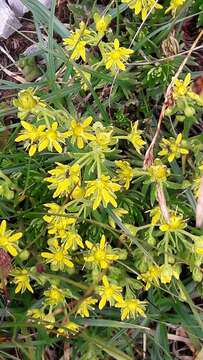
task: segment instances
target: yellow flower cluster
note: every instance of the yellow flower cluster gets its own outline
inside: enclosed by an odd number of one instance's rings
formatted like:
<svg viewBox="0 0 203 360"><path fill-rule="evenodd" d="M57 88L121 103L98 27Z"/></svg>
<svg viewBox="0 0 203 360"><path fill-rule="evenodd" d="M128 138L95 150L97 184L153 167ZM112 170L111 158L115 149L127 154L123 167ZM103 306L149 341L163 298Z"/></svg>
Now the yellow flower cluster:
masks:
<svg viewBox="0 0 203 360"><path fill-rule="evenodd" d="M86 48L85 48L87 44L88 35L90 35L90 31L86 28L85 22L81 22L80 25L79 29L74 30L76 31L71 31L71 35L67 38L64 38L63 42L67 51L71 52L71 56L69 57L73 60L77 60L81 57L85 63L86 61Z"/></svg>
<svg viewBox="0 0 203 360"><path fill-rule="evenodd" d="M165 220L160 207L158 206L150 210L150 215L152 219L151 222L152 225L154 225L158 224L160 228L161 231L165 232L170 231L168 232L173 232L184 229L187 226L182 214L177 214L177 212L170 209L168 209L169 216L169 220L167 223L166 220Z"/></svg>
<svg viewBox="0 0 203 360"><path fill-rule="evenodd" d="M80 185L80 168L79 164L73 164L72 166L66 165L60 163L56 163L56 168L48 172L51 176L44 179L48 182L52 184L50 186L49 184L49 189L54 189L55 191L53 195L53 198L60 196L67 196L73 192L76 187Z"/></svg>
<svg viewBox="0 0 203 360"><path fill-rule="evenodd" d="M179 280L179 277L181 269L178 265L172 265L168 263L164 264L160 266L156 265L150 265L148 269L145 273L143 273L137 278L142 280L146 283L145 287L147 291L152 285L159 287L159 281L163 284L167 284L171 282L173 276L174 277Z"/></svg>
<svg viewBox="0 0 203 360"><path fill-rule="evenodd" d="M186 0L171 0L170 3L170 5L165 12L166 14L171 11L174 16L175 16L177 10L184 4Z"/></svg>
<svg viewBox="0 0 203 360"><path fill-rule="evenodd" d="M21 129L15 140L19 148L21 142L30 157L45 150L57 153L49 155L43 185L51 191L47 195L54 200L44 200L45 213L43 217L44 225L40 218L39 225L48 238L40 251L39 260L43 269L40 273L34 264L32 268L14 267L9 273L15 286L15 293L34 292L35 286L43 286L40 308L33 308L28 311L29 320L42 324L49 330L54 330L58 336L68 337L71 332L74 336L81 330L81 326L72 321L72 317L88 317L100 310L111 307L119 309L121 320L144 316L147 303L136 297L136 290L144 285L147 291L151 286L159 287L180 278L182 254L178 263L176 257L184 248L189 249L197 264L203 253L203 244L202 237L192 236L187 241L186 222L178 205L167 208L170 191L174 184L168 179L173 170L174 160L187 160L189 151L193 150L193 143L184 139L182 134L161 139L159 155L148 168L142 168L144 147L148 147L145 134L138 120L121 130L115 126L113 120L110 125L102 122L106 111L106 102L100 117L95 106L83 107L83 103L75 110L75 99L69 99L68 111L63 105L56 109L36 95L37 91L29 88L20 92L14 102L20 121ZM124 47L119 33L115 36L109 26L113 18L108 14L95 12L91 25L80 22L79 27L72 30L67 38L63 39L63 51L69 58L71 70L68 82L80 79L80 91L76 100L81 100L85 91L92 90L90 94L85 95L85 102L91 96L97 106L106 93L111 98L114 83L101 91L103 83L94 81L95 74L103 67L104 78L120 82L130 74L117 74L126 70L129 61L134 52L131 47ZM23 261L29 257L27 249L20 251L20 240L23 234L8 229L4 219L0 225L0 250L5 251L8 256L19 257ZM191 78L189 74L182 80L177 79L174 83L171 94L171 101L175 106L188 100L201 104L200 97L193 92L191 86ZM143 24L151 12L162 7L156 0L121 0L140 17ZM150 212L147 201L147 210L141 203L136 207L133 198L138 195L138 202L142 203L142 190L147 194L149 187L149 193L146 197L155 206ZM132 279L127 273L130 266L123 264L128 255L136 268L137 279ZM178 8L184 4L185 0L171 0L167 13L171 10L174 15ZM151 223L141 225L146 209L151 219ZM166 196L166 200L158 198L160 188ZM145 257L148 248L151 253L150 260ZM120 140L125 142L125 147L121 146ZM140 240L146 241L146 246L141 244ZM78 291L71 290L75 285ZM44 153L37 157L43 159ZM94 52L96 59L91 59ZM31 164L36 159L29 159ZM175 189L181 184L175 184ZM139 258L135 259L137 253Z"/></svg>
<svg viewBox="0 0 203 360"><path fill-rule="evenodd" d="M95 12L94 17L96 32L90 28L88 30L84 22L80 22L80 28L75 30L71 32L69 37L63 39L65 49L70 55L70 60L77 60L81 58L85 63L87 60L87 45L91 46L95 46L99 44L99 46L102 56L102 64L115 75L117 71L123 71L127 68L125 65L130 56L135 51L120 46L119 40L116 38L113 43L106 43L102 41L103 36L104 36L111 21L111 15L105 15L101 16ZM91 76L86 76L84 71L83 76L88 81ZM80 75L76 67L76 72L81 78L82 72ZM83 88L86 89L86 86Z"/></svg>
<svg viewBox="0 0 203 360"><path fill-rule="evenodd" d="M65 140L68 136L67 133L64 133L57 131L58 125L57 121L48 126L45 125L39 125L38 127L29 123L25 121L21 121L21 124L24 129L20 134L14 141L19 142L23 141L25 142L24 146L26 150L29 149L29 155L32 156L36 153L37 149L40 152L48 148L49 151L53 151L54 148L58 153L62 153L62 148L60 143L65 144Z"/></svg>
<svg viewBox="0 0 203 360"><path fill-rule="evenodd" d="M157 9L162 9L162 5L158 4L156 0L144 0L146 1L138 0L122 0L122 4L123 3L128 5L130 9L134 10L135 14L137 15L141 14L142 20L144 21L151 10L152 8Z"/></svg>

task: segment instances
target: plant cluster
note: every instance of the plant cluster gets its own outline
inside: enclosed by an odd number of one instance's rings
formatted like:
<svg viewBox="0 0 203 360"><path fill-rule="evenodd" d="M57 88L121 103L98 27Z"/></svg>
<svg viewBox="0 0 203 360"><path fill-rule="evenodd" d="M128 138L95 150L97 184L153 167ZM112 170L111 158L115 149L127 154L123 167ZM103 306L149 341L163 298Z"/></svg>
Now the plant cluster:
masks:
<svg viewBox="0 0 203 360"><path fill-rule="evenodd" d="M158 12L173 21L186 4L187 0L172 0L161 5L156 0L122 0L120 6L116 0L115 13L111 12L114 2L103 9L102 14L95 7L87 20L76 21L69 33L59 45L51 41L49 57L50 67L56 66L46 85L26 86L20 90L13 101L13 105L19 119L9 137L11 146L7 156L1 154L0 193L2 203L0 233L1 288L7 298L8 294L17 302L23 303L24 319L30 326L43 328L46 333L59 339L72 338L78 333L87 343L92 331L86 332L87 327L97 321L110 320L128 325L125 320L135 325L153 315L152 300L170 295L176 301L188 303L188 294L183 279L189 279L198 292L202 293L203 231L195 227L195 204L201 200L203 163L202 135L195 134L193 128L202 114L203 98L194 91L190 70L184 68L179 77L174 81L164 115L160 141L155 145L153 162L144 168L144 156L153 138L155 117L150 108L156 99L159 113L164 100L164 91L155 95L158 87L172 82L181 63L172 59L157 67L148 63L142 71L137 60L138 69L134 70L138 54L143 56L143 50L136 48L134 36L139 44L148 37L151 19L157 19ZM81 359L100 359L103 353L97 355L90 342ZM140 25L139 33L133 34L129 19ZM141 97L134 98L132 89L135 84L140 88ZM124 358L113 355L108 348L106 353L118 359ZM67 96L59 95L68 86ZM102 347L98 339L94 341L98 349ZM130 81L136 73L137 83ZM149 50L148 58L152 58L153 50ZM58 95L52 100L52 90ZM146 85L152 88L155 92L150 93ZM135 119L132 109L137 107ZM149 48L155 45L149 39ZM58 78L54 75L57 68Z"/></svg>

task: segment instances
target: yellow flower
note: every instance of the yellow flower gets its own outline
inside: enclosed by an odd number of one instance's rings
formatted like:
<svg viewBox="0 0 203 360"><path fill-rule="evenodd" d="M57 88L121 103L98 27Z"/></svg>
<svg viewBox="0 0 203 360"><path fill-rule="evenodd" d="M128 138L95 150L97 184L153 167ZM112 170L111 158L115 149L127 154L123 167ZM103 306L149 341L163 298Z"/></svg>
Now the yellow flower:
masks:
<svg viewBox="0 0 203 360"><path fill-rule="evenodd" d="M128 212L128 211L122 208L118 208L114 209L114 214L119 217L123 217L122 216L127 214ZM110 216L108 218L109 223L111 227L116 228L116 224L114 219Z"/></svg>
<svg viewBox="0 0 203 360"><path fill-rule="evenodd" d="M26 289L33 293L33 290L30 284L30 279L29 275L28 270L24 269L16 269L12 271L11 275L14 276L14 280L13 281L17 286L15 290L15 292L16 294L20 292L23 293L27 290Z"/></svg>
<svg viewBox="0 0 203 360"><path fill-rule="evenodd" d="M138 153L140 153L140 151L143 147L145 145L145 141L143 139L142 141L141 135L143 132L142 130L138 130L138 121L136 121L133 125L131 131L131 132L127 137L128 141L130 141L133 145Z"/></svg>
<svg viewBox="0 0 203 360"><path fill-rule="evenodd" d="M94 308L95 307L91 306L96 304L98 300L92 297L88 297L84 299L79 305L77 310L77 314L81 315L83 317L89 317L89 311L94 310Z"/></svg>
<svg viewBox="0 0 203 360"><path fill-rule="evenodd" d="M156 207L150 210L150 217L152 218L151 223L152 225L156 225L159 221L160 223L160 220L164 218L163 217L161 210L159 206Z"/></svg>
<svg viewBox="0 0 203 360"><path fill-rule="evenodd" d="M114 284L110 284L106 276L105 275L102 277L102 281L104 286L100 286L98 289L98 292L101 297L101 299L99 303L99 307L100 311L106 304L106 302L109 302L110 306L113 306L115 303L115 301L120 302L122 301L122 297L121 293L123 288Z"/></svg>
<svg viewBox="0 0 203 360"><path fill-rule="evenodd" d="M186 79L182 80L177 79L175 82L173 89L173 98L176 100L180 98L184 98L189 97L200 105L202 105L202 102L200 96L192 91L191 88L190 84L191 82L191 75L192 74L188 73L185 78Z"/></svg>
<svg viewBox="0 0 203 360"><path fill-rule="evenodd" d="M97 132L95 137L94 144L98 144L102 151L104 151L104 152L109 150L108 147L110 145L113 143L112 136L112 131L106 132L102 131L104 132Z"/></svg>
<svg viewBox="0 0 203 360"><path fill-rule="evenodd" d="M114 144L117 142L117 139L113 138L112 135L113 130L111 129L109 130L104 127L98 120L97 122L95 122L93 126L93 130L95 131L95 139L90 144L92 148L98 152L105 152L110 151L112 150L107 147Z"/></svg>
<svg viewBox="0 0 203 360"><path fill-rule="evenodd" d="M93 204L93 210L97 209L101 203L102 201L103 206L106 208L109 202L110 203L115 207L117 207L116 197L115 192L120 190L121 186L111 181L109 176L101 175L101 177L100 178L95 180L87 181L87 188L86 192L85 197L87 197L91 196L94 201Z"/></svg>
<svg viewBox="0 0 203 360"><path fill-rule="evenodd" d="M86 61L86 50L85 48L87 44L86 39L86 35L87 37L90 33L90 31L85 28L86 26L84 22L80 22L80 28L75 31L76 32L71 31L71 35L67 38L64 38L63 41L63 45L64 43L66 49L71 52L71 56L70 57L71 60L77 60L81 57L85 63Z"/></svg>
<svg viewBox="0 0 203 360"><path fill-rule="evenodd" d="M53 151L53 147L58 153L61 153L62 152L62 148L60 144L61 143L65 144L65 138L67 138L68 134L67 132L62 133L58 131L57 132L58 124L59 123L55 122L51 124L51 125L43 134L40 139L38 147L38 151L40 152L44 150L46 148L48 148L49 151Z"/></svg>
<svg viewBox="0 0 203 360"><path fill-rule="evenodd" d="M195 238L194 247L194 252L199 255L203 255L203 237L201 236Z"/></svg>
<svg viewBox="0 0 203 360"><path fill-rule="evenodd" d="M167 156L169 162L172 162L175 158L179 158L181 155L185 155L189 153L185 146L186 144L184 140L182 140L182 133L179 133L176 139L172 138L166 139L162 139L162 141L161 145L162 149L159 153L160 156Z"/></svg>
<svg viewBox="0 0 203 360"><path fill-rule="evenodd" d="M117 174L118 180L123 184L125 189L128 190L130 186L130 181L132 180L133 176L133 170L129 163L126 161L118 160L120 161L115 161L115 165L118 167Z"/></svg>
<svg viewBox="0 0 203 360"><path fill-rule="evenodd" d="M65 235L62 239L65 245L66 249L76 250L78 246L82 248L84 248L84 247L81 236L75 231L67 231Z"/></svg>
<svg viewBox="0 0 203 360"><path fill-rule="evenodd" d="M92 266L97 265L102 269L107 269L113 261L114 261L118 260L119 256L115 254L110 245L106 244L106 240L104 235L102 235L100 242L100 244L94 244L89 241L85 242L88 249L90 250L89 255L83 257L86 262L94 263L92 264L94 265Z"/></svg>
<svg viewBox="0 0 203 360"><path fill-rule="evenodd" d="M44 313L42 309L36 308L31 308L33 309L29 309L27 312L27 316L32 318L35 319L43 319L45 314ZM38 323L40 323L39 321Z"/></svg>
<svg viewBox="0 0 203 360"><path fill-rule="evenodd" d="M29 113L36 114L43 108L47 106L46 105L42 100L41 102L40 98L34 95L35 91L35 90L31 88L26 88L28 89L22 90L18 93L18 99L16 99L13 101L14 107L15 105L18 109L18 117L22 120L26 118L27 117Z"/></svg>
<svg viewBox="0 0 203 360"><path fill-rule="evenodd" d="M165 263L160 268L160 279L161 283L166 284L171 282L173 276L177 279L179 279L179 277L181 269L179 265L173 265L173 266L169 264Z"/></svg>
<svg viewBox="0 0 203 360"><path fill-rule="evenodd" d="M122 0L122 2L127 4L128 5L130 9L134 10L136 15L139 15L141 12L142 20L145 20L146 17L149 12L153 6L157 9L162 9L162 7L159 3L158 5L155 0Z"/></svg>
<svg viewBox="0 0 203 360"><path fill-rule="evenodd" d="M43 216L43 218L48 224L48 233L54 235L58 236L62 238L65 236L67 229L69 229L70 225L74 224L76 221L76 219L72 217L69 217L64 206L61 206L55 203L49 203L43 205L49 208L48 213L47 215Z"/></svg>
<svg viewBox="0 0 203 360"><path fill-rule="evenodd" d="M68 336L68 332L70 332L74 334L75 334L79 331L80 327L80 326L70 321L68 321L65 323L61 325L63 326L57 329L57 333L58 337L60 335L64 335Z"/></svg>
<svg viewBox="0 0 203 360"><path fill-rule="evenodd" d="M160 268L160 277L161 283L165 284L170 283L173 275L173 270L171 265L169 264L163 264Z"/></svg>
<svg viewBox="0 0 203 360"><path fill-rule="evenodd" d="M142 274L138 276L138 280L140 279L144 281L146 284L145 289L148 290L151 286L153 283L155 286L159 286L159 280L160 270L158 266L156 265L150 265L147 272L143 273Z"/></svg>
<svg viewBox="0 0 203 360"><path fill-rule="evenodd" d="M80 166L77 164L73 164L72 166L63 164L57 162L56 164L57 166L52 170L48 171L48 173L53 176L45 178L45 182L46 181L52 184L48 186L50 190L51 189L55 189L55 191L53 195L53 198L60 196L67 196L73 191L76 186L76 185L80 185Z"/></svg>
<svg viewBox="0 0 203 360"><path fill-rule="evenodd" d="M94 16L94 20L97 32L98 32L99 36L103 37L106 31L109 24L110 24L111 20L112 19L110 15L101 16L97 13L95 13Z"/></svg>
<svg viewBox="0 0 203 360"><path fill-rule="evenodd" d="M191 77L190 73L188 73L185 78L184 81L182 80L177 79L175 82L175 84L173 90L173 96L175 99L180 97L182 96L186 96L188 92L188 87L190 83L191 79Z"/></svg>
<svg viewBox="0 0 203 360"><path fill-rule="evenodd" d="M187 0L171 0L170 2L170 6L166 9L165 13L167 13L171 11L172 11L172 12L174 16L178 8L182 6L185 2Z"/></svg>
<svg viewBox="0 0 203 360"><path fill-rule="evenodd" d="M121 320L132 318L135 319L136 316L140 316L144 317L145 315L145 307L146 303L145 301L141 301L138 299L122 299L114 306L121 309Z"/></svg>
<svg viewBox="0 0 203 360"><path fill-rule="evenodd" d="M21 238L23 234L20 232L16 233L12 233L14 232L10 230L6 230L7 224L5 220L3 220L0 225L0 248L2 248L6 251L13 256L17 256L17 255L19 251L18 242L20 238Z"/></svg>
<svg viewBox="0 0 203 360"><path fill-rule="evenodd" d="M120 70L124 71L126 67L125 66L126 61L127 61L130 56L134 51L130 49L128 49L124 47L120 47L119 41L120 40L116 39L114 41L114 48L113 48L109 51L104 53L104 55L103 60L107 70L109 69L113 72L111 73L115 73Z"/></svg>
<svg viewBox="0 0 203 360"><path fill-rule="evenodd" d="M39 141L44 133L44 131L46 127L45 125L41 125L37 127L25 121L21 121L21 123L22 127L26 130L21 130L20 134L19 135L15 140L17 142L25 141L25 145L24 146L26 150L29 148L29 156L33 156L36 152Z"/></svg>
<svg viewBox="0 0 203 360"><path fill-rule="evenodd" d="M75 119L71 121L71 124L70 129L67 133L67 136L71 137L71 143L74 144L76 143L77 147L80 149L84 148L85 143L89 140L94 140L95 138L96 137L92 134L86 131L86 128L88 128L92 121L93 120L91 116L89 116L81 123L75 120Z"/></svg>
<svg viewBox="0 0 203 360"><path fill-rule="evenodd" d="M72 261L69 259L71 259L69 255L65 246L60 246L57 240L55 238L49 248L50 252L42 252L41 255L43 258L47 259L46 262L51 264L51 267L52 271L56 271L59 270L64 271L68 266L68 268L72 268L74 265Z"/></svg>
<svg viewBox="0 0 203 360"><path fill-rule="evenodd" d="M149 175L152 182L154 182L161 183L166 182L167 178L170 174L170 171L165 164L164 166L161 161L159 159L155 159L154 164L150 166L147 170L147 172Z"/></svg>
<svg viewBox="0 0 203 360"><path fill-rule="evenodd" d="M169 223L166 223L160 226L160 230L164 232L169 231L171 232L181 230L185 228L186 226L185 220L183 220L183 216L181 215L176 215L176 213L172 212L171 216L170 214L170 219Z"/></svg>
<svg viewBox="0 0 203 360"><path fill-rule="evenodd" d="M65 291L61 289L54 285L52 285L50 289L45 291L44 292L44 296L46 297L45 302L45 304L50 305L54 305L56 306L60 304L63 304L65 300L64 292Z"/></svg>

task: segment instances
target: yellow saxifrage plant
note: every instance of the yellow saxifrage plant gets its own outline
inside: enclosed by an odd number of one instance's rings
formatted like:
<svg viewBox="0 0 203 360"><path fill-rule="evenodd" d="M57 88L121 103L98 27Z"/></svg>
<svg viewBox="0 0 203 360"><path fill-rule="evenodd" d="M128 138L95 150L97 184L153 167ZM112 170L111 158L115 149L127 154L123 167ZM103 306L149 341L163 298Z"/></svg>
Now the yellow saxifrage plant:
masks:
<svg viewBox="0 0 203 360"><path fill-rule="evenodd" d="M37 91L31 88L19 92L14 104L17 110L21 128L15 139L17 150L29 161L30 173L22 172L18 176L26 177L25 187L17 185L14 191L21 194L20 205L26 202L26 210L22 215L26 220L27 208L31 203L38 218L32 220L27 231L19 232L8 231L5 219L0 224L0 247L8 257L9 266L2 282L14 284L16 294L27 293L34 298L37 292L37 300L27 313L29 321L45 327L47 331L60 336L71 337L83 331L88 324L86 317L101 317L101 321L115 313L115 320L128 321L132 319L140 322L140 317L145 317L149 307L142 294L152 288L162 291L165 286L178 297L178 287L182 266L186 266L195 280L201 281L203 254L202 235L190 229L191 224L184 210L188 206L185 202L184 193L190 193L191 179L187 174L192 172L191 160L195 159L198 181L195 188L196 198L200 195L201 176L202 150L201 141L196 137L192 140L188 137L186 124L179 124L177 135L171 124L175 127L173 120L160 132L160 143L156 143L149 167L143 167L144 155L153 138L153 128L149 127L149 118L139 120L126 109L122 102L111 108L111 102L124 94L137 113L144 111L138 102L131 97L127 83L134 70L134 62L129 66L131 60L144 54L131 48L131 40L119 33L118 14L115 34L113 17L106 12L100 13L93 9L92 18L74 27L63 41L61 60L56 78L56 85L79 86L77 96L68 96L62 103L42 100ZM194 116L193 107L202 105L200 96L193 92L190 73L182 80L176 79L171 90L167 116L184 114L188 117ZM161 9L162 5L153 0L122 0L134 13L141 30L150 12ZM37 240L37 251L32 249L29 233L30 227L40 234ZM175 13L184 2L172 1L166 12ZM128 117L126 126L115 121L117 110L123 112L123 118ZM41 186L40 205L35 200L35 186L37 182ZM12 270L10 255L15 258ZM180 173L175 171L182 166ZM139 91L140 82L136 80Z"/></svg>

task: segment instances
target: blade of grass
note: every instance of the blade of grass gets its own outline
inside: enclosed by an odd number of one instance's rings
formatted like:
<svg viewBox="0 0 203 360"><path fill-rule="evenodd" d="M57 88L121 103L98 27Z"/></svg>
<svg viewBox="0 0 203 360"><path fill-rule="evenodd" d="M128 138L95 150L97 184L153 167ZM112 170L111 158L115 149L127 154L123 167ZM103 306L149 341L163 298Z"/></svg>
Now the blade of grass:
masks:
<svg viewBox="0 0 203 360"><path fill-rule="evenodd" d="M93 343L94 344L102 350L112 357L117 360L133 360L132 357L129 356L120 350L112 346L113 345L108 346L106 342L97 337L90 337L90 336L86 334L82 334L83 338L89 342Z"/></svg>

